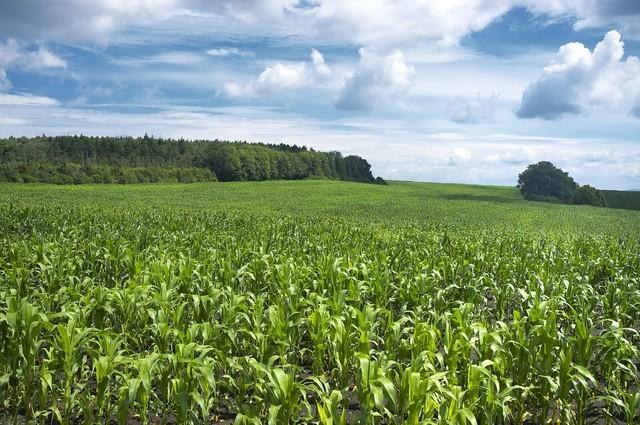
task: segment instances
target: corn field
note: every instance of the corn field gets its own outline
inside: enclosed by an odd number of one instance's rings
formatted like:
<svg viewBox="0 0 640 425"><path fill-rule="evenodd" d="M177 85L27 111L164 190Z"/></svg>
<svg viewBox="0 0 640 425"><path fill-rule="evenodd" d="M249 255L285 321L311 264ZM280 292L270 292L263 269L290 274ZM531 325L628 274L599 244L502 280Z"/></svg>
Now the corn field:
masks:
<svg viewBox="0 0 640 425"><path fill-rule="evenodd" d="M70 205L18 198L0 204L0 423L72 424L145 423L323 424L640 424L640 241L632 236L512 230L489 228L427 226L405 222L392 226L323 215L292 216L246 211L179 209L168 206L100 207L86 203Z"/></svg>

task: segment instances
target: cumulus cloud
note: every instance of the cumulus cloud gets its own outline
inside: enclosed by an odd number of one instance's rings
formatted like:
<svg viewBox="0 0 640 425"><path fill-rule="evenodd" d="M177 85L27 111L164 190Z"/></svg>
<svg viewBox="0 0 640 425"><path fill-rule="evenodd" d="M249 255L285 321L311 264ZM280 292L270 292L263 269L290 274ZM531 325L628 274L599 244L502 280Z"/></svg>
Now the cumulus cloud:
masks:
<svg viewBox="0 0 640 425"><path fill-rule="evenodd" d="M290 64L282 63L277 63L271 66L267 66L257 78L245 84L229 83L225 85L225 92L232 97L237 97L252 96L257 94L285 90L297 89L303 87L308 83L307 72L307 65L304 63L294 63Z"/></svg>
<svg viewBox="0 0 640 425"><path fill-rule="evenodd" d="M331 76L332 72L330 68L325 63L323 55L317 50L313 49L310 56L312 60L310 65L306 62L284 63L278 62L265 68L257 78L245 84L231 83L227 83L224 88L224 92L230 97L248 97L256 95L281 91L294 90L316 83L320 83L324 82Z"/></svg>
<svg viewBox="0 0 640 425"><path fill-rule="evenodd" d="M67 62L63 59L50 52L46 47L40 45L34 50L24 43L13 39L9 39L4 42L0 42L0 67L7 68L17 67L27 69L56 68L66 68Z"/></svg>
<svg viewBox="0 0 640 425"><path fill-rule="evenodd" d="M396 50L386 55L380 56L373 53L366 49L360 48L360 60L357 67L351 76L347 78L335 101L336 108L347 110L363 110L372 109L379 104L392 102L402 95L406 94L413 85L414 68L409 64L401 51Z"/></svg>
<svg viewBox="0 0 640 425"><path fill-rule="evenodd" d="M540 77L529 85L525 90L517 114L520 118L540 118L549 120L561 118L564 114L578 114L588 111L592 106L621 104L630 94L640 91L640 62L637 57L632 56L623 61L624 47L620 34L616 31L609 31L592 52L581 43L569 43L562 46L559 50L554 61L545 67Z"/></svg>

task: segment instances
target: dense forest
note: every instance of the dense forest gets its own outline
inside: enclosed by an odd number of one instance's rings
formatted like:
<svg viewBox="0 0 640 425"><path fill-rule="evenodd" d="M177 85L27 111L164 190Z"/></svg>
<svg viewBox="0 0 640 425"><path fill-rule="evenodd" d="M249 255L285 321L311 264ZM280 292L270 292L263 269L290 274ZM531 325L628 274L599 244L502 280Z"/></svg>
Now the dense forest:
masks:
<svg viewBox="0 0 640 425"><path fill-rule="evenodd" d="M338 152L319 152L302 146L279 144L259 144L236 142L155 138L146 135L142 138L120 137L60 136L43 137L0 139L0 181L21 182L42 182L62 184L102 183L178 182L215 181L256 181L261 180L318 178L384 183L381 178L375 179L371 173L370 164L359 156L343 156Z"/></svg>

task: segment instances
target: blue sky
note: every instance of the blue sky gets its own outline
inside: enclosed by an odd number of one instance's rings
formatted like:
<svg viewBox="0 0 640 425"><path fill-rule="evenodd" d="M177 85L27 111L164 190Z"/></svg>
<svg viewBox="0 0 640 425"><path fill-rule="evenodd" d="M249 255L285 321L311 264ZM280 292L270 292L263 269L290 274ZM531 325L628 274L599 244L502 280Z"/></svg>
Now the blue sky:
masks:
<svg viewBox="0 0 640 425"><path fill-rule="evenodd" d="M374 173L384 178L512 185L526 164L547 159L569 171L579 183L605 188L640 189L640 3L636 0L453 0L445 2L433 0L219 0L211 3L204 0L60 0L55 2L0 0L0 136L50 134L141 135L291 143L364 156L373 164Z"/></svg>

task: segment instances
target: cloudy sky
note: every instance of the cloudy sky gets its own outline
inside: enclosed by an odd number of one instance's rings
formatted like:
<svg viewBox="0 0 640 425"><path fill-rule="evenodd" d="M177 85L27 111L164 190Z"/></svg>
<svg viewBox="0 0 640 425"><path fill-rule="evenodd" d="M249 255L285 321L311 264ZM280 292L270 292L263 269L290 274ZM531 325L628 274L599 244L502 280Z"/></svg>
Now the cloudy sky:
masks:
<svg viewBox="0 0 640 425"><path fill-rule="evenodd" d="M390 179L462 182L513 185L521 169L531 162L548 159L570 172L578 182L603 188L640 189L640 0L59 0L0 0L0 136L45 134L144 135L291 143L363 156L371 162L375 174Z"/></svg>

